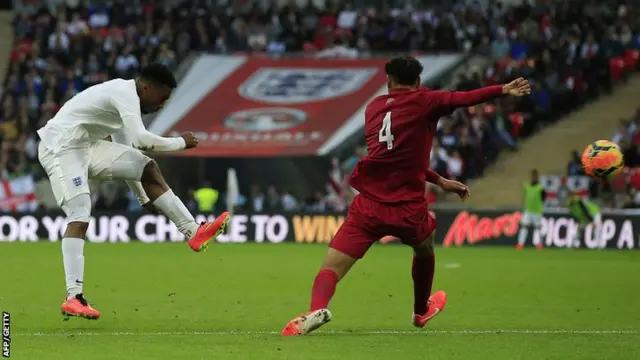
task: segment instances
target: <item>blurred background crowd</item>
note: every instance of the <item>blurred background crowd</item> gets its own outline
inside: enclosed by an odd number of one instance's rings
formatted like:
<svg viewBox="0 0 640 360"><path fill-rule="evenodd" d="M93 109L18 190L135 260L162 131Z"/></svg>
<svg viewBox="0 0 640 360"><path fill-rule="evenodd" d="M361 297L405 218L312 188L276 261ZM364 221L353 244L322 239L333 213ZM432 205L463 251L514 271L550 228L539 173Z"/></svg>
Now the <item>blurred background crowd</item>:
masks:
<svg viewBox="0 0 640 360"><path fill-rule="evenodd" d="M481 86L505 82L519 76L530 78L534 92L526 101L514 102L503 100L457 111L440 122L430 161L431 168L444 176L466 182L479 178L503 151L518 151L520 141L588 102L610 93L615 83L625 81L630 73L636 70L640 38L640 18L634 1L600 0L523 2L517 1L379 1L257 1L211 0L157 1L22 1L13 18L14 46L2 88L0 115L0 170L4 180L27 174L43 175L37 161L37 130L73 95L89 86L113 78L134 76L140 68L151 62L160 62L175 69L192 52L245 53L285 56L292 53L318 57L361 57L379 53L410 52L466 52L482 58L482 66L470 69L440 87L453 90L469 90ZM240 196L236 207L259 211L318 211L343 210L352 194L345 181L358 159L367 154L362 142L356 148L333 159L326 187L311 194L292 194L276 184L263 188L256 185ZM108 183L94 187L95 209L138 210L139 206L132 195L119 184ZM632 119L622 120L612 139L623 145L628 166L640 166L640 115L639 111ZM613 206L640 207L640 175L629 169L619 181L605 186L603 191L625 187L623 198L610 197ZM190 207L205 209L210 202L224 207L224 189L214 189L203 183L201 189L183 189ZM572 157L567 175L579 175L580 170ZM427 187L426 194L431 201L438 201L437 189Z"/></svg>

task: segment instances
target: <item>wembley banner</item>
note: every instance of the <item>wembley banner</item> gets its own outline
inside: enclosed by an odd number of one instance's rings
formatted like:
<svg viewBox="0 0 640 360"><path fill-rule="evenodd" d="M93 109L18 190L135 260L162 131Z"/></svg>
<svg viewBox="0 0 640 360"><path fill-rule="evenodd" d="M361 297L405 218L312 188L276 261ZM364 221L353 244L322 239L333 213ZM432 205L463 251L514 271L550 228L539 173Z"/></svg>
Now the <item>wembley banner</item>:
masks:
<svg viewBox="0 0 640 360"><path fill-rule="evenodd" d="M232 219L227 233L219 237L218 243L244 243L251 242L275 244L289 242L309 244L316 243L327 244L345 219L343 214L237 214ZM437 212L438 221L437 242L445 247L490 246L515 246L521 216L521 212L481 211L461 211L443 210ZM578 247L592 249L640 249L640 215L627 213L603 214L602 237L598 240L594 238L592 226L587 226L581 245L575 244L572 240L579 226L565 213L556 212L545 215L541 228L530 236L538 236L546 247L563 248ZM151 244L165 242L183 242L184 238L170 221L162 215L137 214L123 215L103 213L94 215L88 230L88 240L93 243L126 243L136 241ZM0 243L49 241L53 242L60 241L66 225L64 216L58 213L0 215ZM212 215L208 216L198 215L196 221L213 219Z"/></svg>
<svg viewBox="0 0 640 360"><path fill-rule="evenodd" d="M149 126L151 132L164 135L175 135L188 131L196 133L200 141L198 147L176 155L188 156L259 157L285 155L325 155L362 128L366 104L374 97L386 92L385 58L352 59L277 58L239 55L235 56L203 55L196 60L180 83L171 99ZM461 54L417 56L424 66L422 80L427 84L453 68L466 58Z"/></svg>

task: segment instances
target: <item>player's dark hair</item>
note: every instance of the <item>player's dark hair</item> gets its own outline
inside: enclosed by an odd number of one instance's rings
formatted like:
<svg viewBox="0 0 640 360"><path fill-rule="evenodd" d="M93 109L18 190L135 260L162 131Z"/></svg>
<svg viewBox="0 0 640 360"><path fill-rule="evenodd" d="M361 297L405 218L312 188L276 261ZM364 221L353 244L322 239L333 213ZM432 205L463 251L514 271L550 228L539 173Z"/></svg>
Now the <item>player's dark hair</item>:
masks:
<svg viewBox="0 0 640 360"><path fill-rule="evenodd" d="M417 81L423 69L423 67L418 60L411 56L400 56L392 59L386 63L385 68L386 73L393 81L395 83L399 85L408 85L406 86L414 85Z"/></svg>
<svg viewBox="0 0 640 360"><path fill-rule="evenodd" d="M142 69L140 77L144 80L152 84L157 85L163 85L173 89L177 87L177 82L171 70L166 66L162 64L158 63L152 63Z"/></svg>

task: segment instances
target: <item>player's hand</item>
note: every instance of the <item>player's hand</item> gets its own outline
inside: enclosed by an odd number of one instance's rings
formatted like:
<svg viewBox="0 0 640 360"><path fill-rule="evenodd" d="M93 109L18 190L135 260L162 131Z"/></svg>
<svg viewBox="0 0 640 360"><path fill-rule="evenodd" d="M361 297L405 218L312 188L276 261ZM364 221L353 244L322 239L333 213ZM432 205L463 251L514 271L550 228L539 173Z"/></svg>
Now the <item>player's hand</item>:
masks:
<svg viewBox="0 0 640 360"><path fill-rule="evenodd" d="M519 97L528 95L531 93L531 89L528 80L524 79L525 78L520 77L507 84L503 85L503 89L502 87L503 94L514 96L518 96Z"/></svg>
<svg viewBox="0 0 640 360"><path fill-rule="evenodd" d="M160 214L160 212L158 208L150 201L146 203L141 206L150 213L155 214Z"/></svg>
<svg viewBox="0 0 640 360"><path fill-rule="evenodd" d="M185 141L186 145L185 149L195 148L198 144L198 140L193 133L189 132L188 132L186 133L181 134L181 136Z"/></svg>
<svg viewBox="0 0 640 360"><path fill-rule="evenodd" d="M464 184L457 181L440 178L438 184L443 191L451 193L456 193L463 201L467 199L470 195L470 191L468 186Z"/></svg>

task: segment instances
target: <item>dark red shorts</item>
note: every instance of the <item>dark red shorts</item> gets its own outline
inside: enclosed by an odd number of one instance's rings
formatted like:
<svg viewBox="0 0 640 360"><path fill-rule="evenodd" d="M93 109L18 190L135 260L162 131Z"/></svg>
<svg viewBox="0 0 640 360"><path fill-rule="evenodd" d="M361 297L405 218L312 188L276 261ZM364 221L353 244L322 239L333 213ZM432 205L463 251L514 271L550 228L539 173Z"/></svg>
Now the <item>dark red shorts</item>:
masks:
<svg viewBox="0 0 640 360"><path fill-rule="evenodd" d="M349 208L345 221L337 232L330 244L331 247L354 258L362 258L373 244L385 236L397 237L405 244L412 246L420 245L435 229L437 225L434 213L428 210L428 203L415 203L399 205L384 204L373 201L361 195L357 195Z"/></svg>

